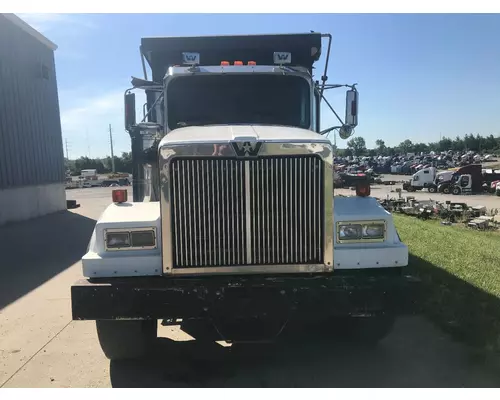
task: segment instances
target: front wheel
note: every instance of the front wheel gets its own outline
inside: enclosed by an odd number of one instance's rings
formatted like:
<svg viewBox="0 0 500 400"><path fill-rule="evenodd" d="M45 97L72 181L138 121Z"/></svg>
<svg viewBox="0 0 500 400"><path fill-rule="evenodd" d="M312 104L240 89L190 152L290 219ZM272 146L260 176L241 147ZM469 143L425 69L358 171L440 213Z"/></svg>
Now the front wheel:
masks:
<svg viewBox="0 0 500 400"><path fill-rule="evenodd" d="M115 360L134 359L144 357L148 353L157 337L157 320L97 320L96 325L99 341L102 349L107 358L111 360Z"/></svg>

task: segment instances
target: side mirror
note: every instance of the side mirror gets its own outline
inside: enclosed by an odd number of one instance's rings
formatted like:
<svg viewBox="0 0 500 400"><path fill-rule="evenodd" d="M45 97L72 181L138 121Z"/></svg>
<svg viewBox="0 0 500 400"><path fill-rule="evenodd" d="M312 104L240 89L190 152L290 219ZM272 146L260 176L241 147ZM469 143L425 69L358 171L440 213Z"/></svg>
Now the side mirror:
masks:
<svg viewBox="0 0 500 400"><path fill-rule="evenodd" d="M126 93L125 96L125 129L129 131L132 126L136 125L136 117L135 94L133 93Z"/></svg>
<svg viewBox="0 0 500 400"><path fill-rule="evenodd" d="M346 93L346 105L345 124L352 127L356 127L358 123L358 92L355 90L348 90Z"/></svg>
<svg viewBox="0 0 500 400"><path fill-rule="evenodd" d="M339 130L339 137L344 140L347 139L352 135L353 131L353 127L348 125L343 125Z"/></svg>

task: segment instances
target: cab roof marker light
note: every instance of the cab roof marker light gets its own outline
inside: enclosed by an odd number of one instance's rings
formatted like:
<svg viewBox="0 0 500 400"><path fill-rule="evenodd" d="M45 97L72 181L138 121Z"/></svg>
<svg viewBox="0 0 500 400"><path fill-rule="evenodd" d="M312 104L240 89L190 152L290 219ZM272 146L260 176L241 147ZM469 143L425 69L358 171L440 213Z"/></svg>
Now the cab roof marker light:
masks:
<svg viewBox="0 0 500 400"><path fill-rule="evenodd" d="M368 197L370 194L370 186L369 182L361 182L356 184L356 196L363 197Z"/></svg>
<svg viewBox="0 0 500 400"><path fill-rule="evenodd" d="M234 65L243 66L243 62L241 61L234 61Z"/></svg>
<svg viewBox="0 0 500 400"><path fill-rule="evenodd" d="M256 66L257 65L255 61L248 61L247 65L252 66Z"/></svg>
<svg viewBox="0 0 500 400"><path fill-rule="evenodd" d="M118 203L118 204L127 202L128 197L128 193L126 189L116 189L112 191L112 199L113 203Z"/></svg>
<svg viewBox="0 0 500 400"><path fill-rule="evenodd" d="M228 66L231 64L227 61L221 61L221 66Z"/></svg>

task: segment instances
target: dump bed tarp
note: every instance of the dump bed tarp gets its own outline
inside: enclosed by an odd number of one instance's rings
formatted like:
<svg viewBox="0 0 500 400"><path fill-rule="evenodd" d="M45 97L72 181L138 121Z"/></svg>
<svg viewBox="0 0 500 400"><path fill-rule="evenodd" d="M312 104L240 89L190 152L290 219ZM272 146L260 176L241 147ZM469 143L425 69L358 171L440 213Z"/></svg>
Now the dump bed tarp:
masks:
<svg viewBox="0 0 500 400"><path fill-rule="evenodd" d="M142 51L151 68L154 81L161 82L169 66L183 65L182 52L200 53L200 65L204 66L213 65L220 65L221 61L229 61L232 65L233 61L241 61L245 64L249 61L253 61L260 65L273 65L274 52L291 52L291 66L302 66L307 68L312 72L313 63L319 59L321 51L321 33L308 33L304 34L247 35L243 36L210 36L188 37L162 37L142 38L141 43Z"/></svg>

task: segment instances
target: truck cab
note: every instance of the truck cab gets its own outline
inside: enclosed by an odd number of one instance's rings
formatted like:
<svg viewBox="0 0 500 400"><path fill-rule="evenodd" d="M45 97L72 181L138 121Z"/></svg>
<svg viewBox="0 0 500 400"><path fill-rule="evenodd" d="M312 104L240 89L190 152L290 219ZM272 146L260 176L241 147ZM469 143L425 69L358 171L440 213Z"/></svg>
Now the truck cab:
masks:
<svg viewBox="0 0 500 400"><path fill-rule="evenodd" d="M412 192L412 191L421 190L425 188L434 188L437 170L435 167L427 167L419 170L415 173L411 177L410 181L403 183L403 189ZM431 191L432 189L428 190Z"/></svg>
<svg viewBox="0 0 500 400"><path fill-rule="evenodd" d="M156 338L157 322L186 324L190 320L206 320L216 327L220 339L233 343L248 339L246 332L231 327L250 324L252 331L261 331L263 340L276 337L293 317L334 320L333 330L375 342L389 333L413 282L407 278L408 248L400 239L391 216L371 195L366 178L356 183L356 197L334 197L334 147L328 135L334 131L342 140L351 136L358 119L358 93L355 85L325 84L332 36L324 33L302 34L199 37L183 38L146 38L140 43L145 79L134 78L125 93L125 126L132 140L133 198L129 202L127 189L113 189L113 201L98 220L82 263L84 277L72 286L72 311L74 320L94 320L103 351L110 360L144 356ZM347 88L345 117L337 125L321 129L320 108L322 101L333 111L324 93L327 89ZM137 121L134 90L145 90L147 99L142 120ZM320 59L323 42L328 43L324 74L317 79L313 75L313 64ZM148 80L146 61L153 74Z"/></svg>
<svg viewBox="0 0 500 400"><path fill-rule="evenodd" d="M463 193L479 193L483 192L483 177L481 164L472 164L458 168L454 171L450 180L440 183L437 188L439 192L447 194L452 193L456 195Z"/></svg>

